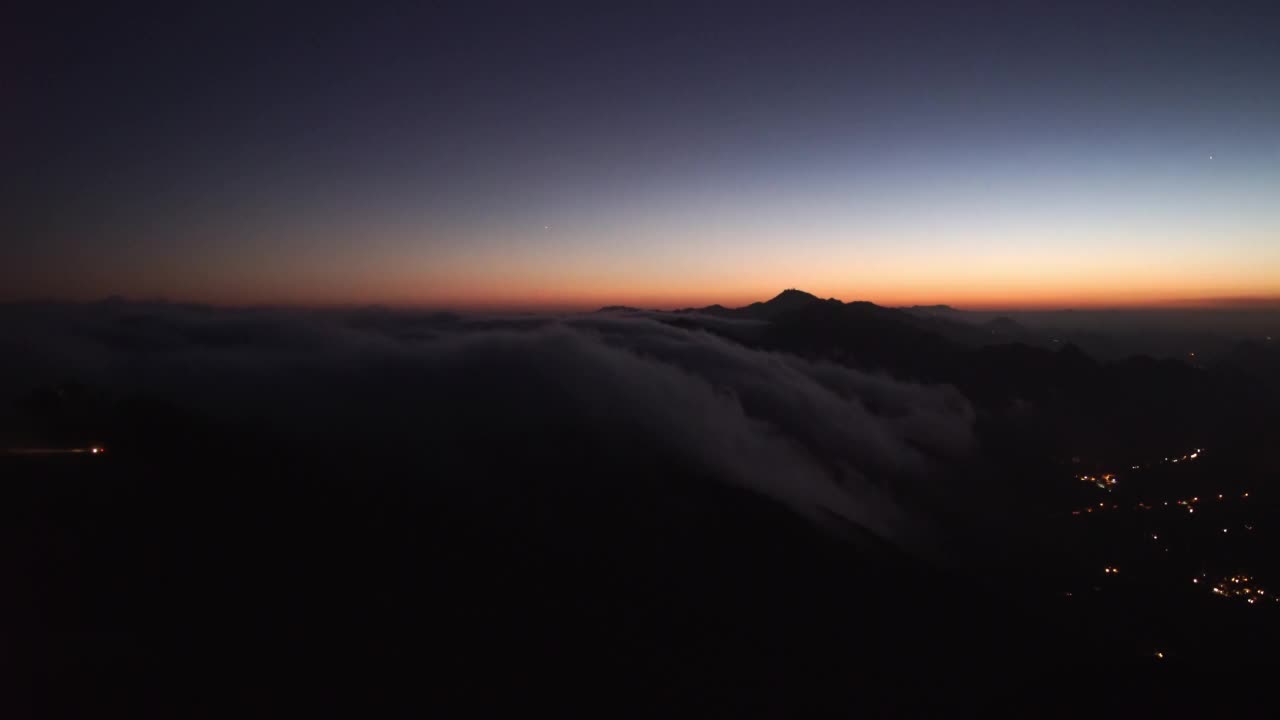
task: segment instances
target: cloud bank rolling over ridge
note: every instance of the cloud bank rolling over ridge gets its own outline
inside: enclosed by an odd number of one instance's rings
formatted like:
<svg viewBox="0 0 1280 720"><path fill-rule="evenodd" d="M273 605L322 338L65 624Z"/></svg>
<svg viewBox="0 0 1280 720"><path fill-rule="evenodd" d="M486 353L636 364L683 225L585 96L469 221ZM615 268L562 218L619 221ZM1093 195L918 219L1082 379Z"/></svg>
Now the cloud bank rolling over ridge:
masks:
<svg viewBox="0 0 1280 720"><path fill-rule="evenodd" d="M748 348L706 331L673 326L645 313L504 317L376 311L342 312L237 311L190 306L102 303L94 305L26 305L0 309L8 369L1 391L13 398L38 385L76 379L118 392L145 391L174 397L216 417L256 422L272 429L333 442L362 442L369 437L388 447L448 453L460 443L516 453L541 433L562 432L559 452L573 453L575 447L607 447L611 461L623 463L657 454L709 477L768 496L813 519L848 523L896 543L914 545L920 524L908 508L946 462L965 457L972 448L974 412L966 399L951 387L918 385L844 367ZM612 482L608 472L601 472L596 482Z"/></svg>

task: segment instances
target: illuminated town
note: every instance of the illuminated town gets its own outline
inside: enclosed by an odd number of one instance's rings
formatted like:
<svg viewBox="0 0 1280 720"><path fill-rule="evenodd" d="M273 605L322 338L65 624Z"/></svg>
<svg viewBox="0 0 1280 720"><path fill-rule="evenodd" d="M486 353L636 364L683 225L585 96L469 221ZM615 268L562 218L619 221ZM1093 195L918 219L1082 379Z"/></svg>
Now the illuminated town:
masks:
<svg viewBox="0 0 1280 720"><path fill-rule="evenodd" d="M1240 574L1224 577L1212 585L1211 591L1218 597L1242 600L1249 605L1253 605L1266 602L1280 602L1280 597L1269 593L1253 578L1248 575ZM1193 583L1200 584L1200 578L1193 578Z"/></svg>
<svg viewBox="0 0 1280 720"><path fill-rule="evenodd" d="M1072 546L1080 547L1081 561L1091 560L1063 591L1073 605L1088 597L1095 607L1128 607L1132 602L1152 609L1157 616L1175 615L1175 608L1193 608L1216 617L1214 622L1271 622L1256 614L1280 604L1280 595L1267 583L1275 581L1266 524L1257 522L1268 514L1267 493L1261 493L1260 477L1230 473L1230 463L1198 446L1186 452L1147 462L1125 464L1127 471L1104 467L1071 473L1072 487L1065 493L1077 499L1066 532ZM1154 661L1182 663L1194 654L1192 648L1202 642L1171 619L1151 635L1157 642L1145 652ZM1072 465L1086 464L1078 458L1072 458Z"/></svg>

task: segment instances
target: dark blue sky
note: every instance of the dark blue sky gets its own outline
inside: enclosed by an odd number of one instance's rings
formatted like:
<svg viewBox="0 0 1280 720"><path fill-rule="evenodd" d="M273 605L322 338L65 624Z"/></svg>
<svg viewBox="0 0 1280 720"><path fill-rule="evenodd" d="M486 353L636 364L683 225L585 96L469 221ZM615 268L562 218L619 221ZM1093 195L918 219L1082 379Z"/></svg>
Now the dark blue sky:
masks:
<svg viewBox="0 0 1280 720"><path fill-rule="evenodd" d="M11 28L3 78L16 102L4 122L4 249L0 249L0 296L81 298L117 294L236 303L382 302L458 306L586 306L604 301L661 304L746 301L791 285L852 299L985 305L1123 304L1280 293L1280 19L1266 4L1003 3L660 4L337 4L98 7L25 19Z"/></svg>

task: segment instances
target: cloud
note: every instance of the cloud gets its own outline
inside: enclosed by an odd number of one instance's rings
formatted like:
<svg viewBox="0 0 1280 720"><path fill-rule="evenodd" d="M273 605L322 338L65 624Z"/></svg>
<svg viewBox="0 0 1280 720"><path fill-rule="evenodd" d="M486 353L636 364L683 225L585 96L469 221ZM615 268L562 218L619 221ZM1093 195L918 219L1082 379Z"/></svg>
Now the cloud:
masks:
<svg viewBox="0 0 1280 720"><path fill-rule="evenodd" d="M909 509L948 462L966 455L972 444L973 411L954 388L912 384L839 366L748 348L690 323L671 324L672 316L638 313L495 317L376 310L339 312L216 309L158 304L107 303L94 305L10 306L0 308L0 328L7 339L4 393L14 395L39 384L72 377L123 392L142 390L168 394L223 418L256 418L286 432L395 437L401 443L431 442L434 449L483 439L491 449L560 431L553 442L608 448L618 464L657 454L702 474L768 496L807 516L829 524L852 525L901 544L912 544L920 526ZM612 482L606 471L596 481Z"/></svg>

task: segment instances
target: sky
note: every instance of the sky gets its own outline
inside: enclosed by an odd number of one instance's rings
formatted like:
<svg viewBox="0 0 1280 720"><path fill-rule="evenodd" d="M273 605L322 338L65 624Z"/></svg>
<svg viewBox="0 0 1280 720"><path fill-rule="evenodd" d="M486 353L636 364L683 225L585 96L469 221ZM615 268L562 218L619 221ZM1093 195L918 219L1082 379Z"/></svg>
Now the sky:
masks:
<svg viewBox="0 0 1280 720"><path fill-rule="evenodd" d="M227 304L341 305L378 304L465 309L583 309L611 303L659 307L749 303L788 288L891 305L946 303L973 309L1242 304L1280 300L1280 17L1264 3L1000 3L519 3L276 3L58 8L18 19L3 33L0 138L0 300L127 297Z"/></svg>

